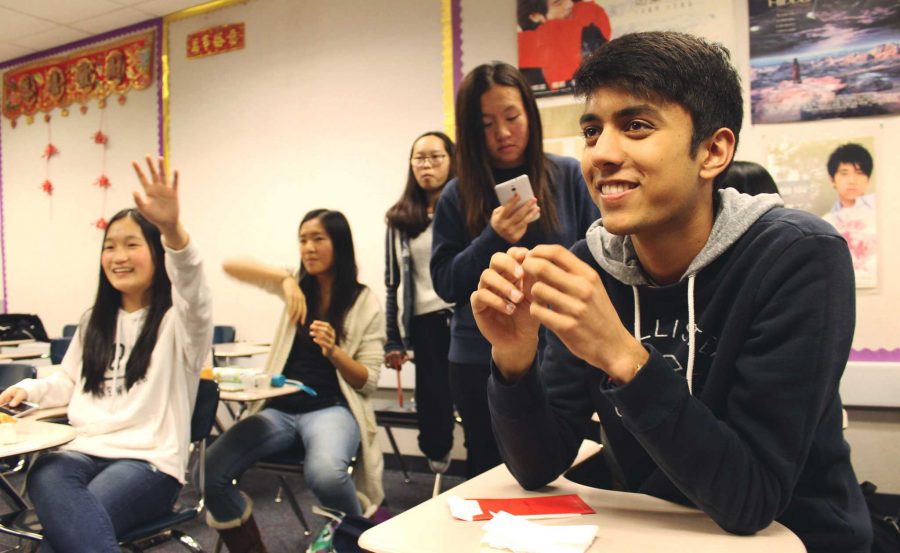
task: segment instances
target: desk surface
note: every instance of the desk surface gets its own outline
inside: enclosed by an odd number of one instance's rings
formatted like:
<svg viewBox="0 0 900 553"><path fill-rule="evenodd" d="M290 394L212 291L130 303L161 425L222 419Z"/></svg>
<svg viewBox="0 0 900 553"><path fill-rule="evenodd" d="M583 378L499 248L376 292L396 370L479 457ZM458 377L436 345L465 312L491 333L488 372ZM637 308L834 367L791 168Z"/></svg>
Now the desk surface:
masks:
<svg viewBox="0 0 900 553"><path fill-rule="evenodd" d="M364 532L358 541L361 548L376 553L439 553L480 551L484 522L466 522L452 519L446 501L447 495L456 495L470 498L519 497L553 494L576 493L598 512L594 515L534 521L543 525L595 524L599 526L598 534L588 551L607 553L630 552L722 552L804 553L805 549L798 537L777 522L752 537L729 535L700 511L641 494L596 489L574 483L561 477L538 493L526 491L519 486L503 464ZM496 551L485 547L484 551Z"/></svg>
<svg viewBox="0 0 900 553"><path fill-rule="evenodd" d="M0 340L0 347L8 347L6 346L12 347L28 343L31 343L37 341L33 339L20 339L18 340Z"/></svg>
<svg viewBox="0 0 900 553"><path fill-rule="evenodd" d="M15 424L18 437L18 441L13 443L0 445L0 457L4 457L29 453L62 445L71 441L76 437L76 432L71 426L33 420L22 420L16 423L4 423L8 424Z"/></svg>
<svg viewBox="0 0 900 553"><path fill-rule="evenodd" d="M47 353L32 351L30 352L26 352L4 353L0 354L0 362L11 361L29 360L47 357Z"/></svg>
<svg viewBox="0 0 900 553"><path fill-rule="evenodd" d="M248 391L220 391L220 399L224 401L250 402L255 401L269 399L280 396L296 393L300 391L296 386L286 385L282 387L272 387Z"/></svg>
<svg viewBox="0 0 900 553"><path fill-rule="evenodd" d="M266 345L257 345L249 343L233 342L235 343L225 343L213 345L213 350L216 357L228 358L233 357L250 357L250 356L266 354L270 351L270 347Z"/></svg>

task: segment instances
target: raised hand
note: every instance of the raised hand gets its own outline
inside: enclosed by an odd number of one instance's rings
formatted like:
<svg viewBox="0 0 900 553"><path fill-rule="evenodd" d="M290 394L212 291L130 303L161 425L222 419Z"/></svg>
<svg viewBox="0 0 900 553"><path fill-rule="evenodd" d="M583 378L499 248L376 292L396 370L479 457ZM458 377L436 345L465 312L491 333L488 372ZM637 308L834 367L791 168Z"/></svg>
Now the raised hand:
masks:
<svg viewBox="0 0 900 553"><path fill-rule="evenodd" d="M495 232L512 245L517 242L524 236L530 221L540 214L540 209L535 198L519 204L521 197L517 192L508 202L494 209L491 216L490 223Z"/></svg>
<svg viewBox="0 0 900 553"><path fill-rule="evenodd" d="M138 210L145 218L159 228L167 244L174 249L182 249L187 243L188 238L179 221L180 209L178 194L178 172L174 171L174 176L170 181L166 173L164 160L160 156L155 167L151 156L146 156L146 162L149 174L149 178L143 172L137 162L131 162L144 192L134 191L133 196Z"/></svg>
<svg viewBox="0 0 900 553"><path fill-rule="evenodd" d="M597 272L567 249L557 245L540 245L529 251L522 264L525 274L532 278L530 313L538 321L554 332L573 354L606 372L617 382L627 383L650 356L646 350L623 325L609 298Z"/></svg>
<svg viewBox="0 0 900 553"><path fill-rule="evenodd" d="M481 333L493 345L492 356L497 366L509 381L516 380L530 368L537 352L539 323L530 313L531 298L529 292L531 281L524 273L521 262L525 259L528 249L515 247L504 253L497 253L492 256L489 268L482 273L477 289L470 298L474 318Z"/></svg>

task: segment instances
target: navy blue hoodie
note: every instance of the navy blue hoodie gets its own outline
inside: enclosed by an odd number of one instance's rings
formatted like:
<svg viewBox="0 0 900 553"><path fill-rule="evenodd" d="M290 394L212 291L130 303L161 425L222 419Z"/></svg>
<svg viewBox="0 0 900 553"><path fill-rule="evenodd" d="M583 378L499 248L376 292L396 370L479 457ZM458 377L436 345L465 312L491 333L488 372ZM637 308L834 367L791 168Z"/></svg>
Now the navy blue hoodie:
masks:
<svg viewBox="0 0 900 553"><path fill-rule="evenodd" d="M851 465L849 447L843 437L839 382L850 351L855 319L855 293L852 264L846 243L829 224L808 213L781 208L776 195L746 196L729 189L722 191L711 237L678 283L653 287L640 267L629 237L614 236L597 224L571 250L598 272L623 324L634 331L651 356L630 383L617 388L603 372L571 354L554 334L550 333L542 364L510 386L494 367L488 386L493 425L503 459L523 488L537 489L561 475L573 461L592 414L597 411L606 435L608 450L621 471L626 491L640 492L700 508L726 531L750 535L777 520L797 534L810 552L868 552L872 532L865 503Z"/></svg>

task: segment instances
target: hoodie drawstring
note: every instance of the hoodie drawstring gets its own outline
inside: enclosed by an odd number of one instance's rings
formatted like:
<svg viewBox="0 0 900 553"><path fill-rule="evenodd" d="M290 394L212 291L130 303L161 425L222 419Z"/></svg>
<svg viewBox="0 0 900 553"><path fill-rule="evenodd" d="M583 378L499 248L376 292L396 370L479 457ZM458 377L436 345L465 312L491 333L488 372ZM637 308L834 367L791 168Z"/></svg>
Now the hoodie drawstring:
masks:
<svg viewBox="0 0 900 553"><path fill-rule="evenodd" d="M692 395L696 337L695 311L694 294L695 275L691 274L688 278L687 300L688 306L688 355L686 377L690 395ZM639 295L637 286L632 285L634 304L634 336L640 343L641 339L640 312Z"/></svg>

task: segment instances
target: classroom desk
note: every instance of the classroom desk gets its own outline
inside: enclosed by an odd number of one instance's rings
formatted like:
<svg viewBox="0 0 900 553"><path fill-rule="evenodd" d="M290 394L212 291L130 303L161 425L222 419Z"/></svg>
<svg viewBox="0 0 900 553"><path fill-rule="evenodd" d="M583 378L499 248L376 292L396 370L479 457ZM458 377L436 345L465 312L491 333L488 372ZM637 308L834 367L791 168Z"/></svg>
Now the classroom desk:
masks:
<svg viewBox="0 0 900 553"><path fill-rule="evenodd" d="M15 347L23 344L32 343L37 340L31 339L20 339L18 340L0 340L0 347Z"/></svg>
<svg viewBox="0 0 900 553"><path fill-rule="evenodd" d="M65 444L73 440L76 436L76 431L71 427L67 425L31 420L24 420L16 423L19 440L9 444L0 444L0 457L12 456L38 452ZM40 540L39 524L33 512L18 491L0 474L0 488L8 501L13 510L0 516L0 533L29 537L36 540Z"/></svg>
<svg viewBox="0 0 900 553"><path fill-rule="evenodd" d="M291 385L286 385L282 387L272 387L246 391L220 391L220 401L239 403L237 412L233 411L231 407L226 404L226 407L232 417L234 422L240 421L245 415L250 403L257 401L264 400L300 392L300 389ZM224 433L225 429L221 422L217 420L216 425L219 431Z"/></svg>
<svg viewBox="0 0 900 553"><path fill-rule="evenodd" d="M268 354L270 347L265 345L258 345L249 343L237 342L229 343L215 344L212 346L215 357L228 359L240 357L249 357L257 355Z"/></svg>
<svg viewBox="0 0 900 553"><path fill-rule="evenodd" d="M480 545L484 522L468 522L456 520L451 517L446 501L448 494L469 498L514 497L575 493L596 510L597 514L561 519L546 519L534 521L543 525L570 525L595 524L599 526L598 534L588 551L599 553L639 552L692 553L717 552L742 553L804 553L805 549L798 537L778 522L751 537L729 534L721 529L703 512L642 494L618 492L587 487L561 477L538 492L530 492L521 488L504 465L500 465L363 533L359 541L360 548L373 553L436 553L497 551Z"/></svg>
<svg viewBox="0 0 900 553"><path fill-rule="evenodd" d="M20 361L44 358L49 357L46 353L31 351L31 352L0 353L0 362Z"/></svg>

